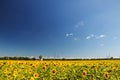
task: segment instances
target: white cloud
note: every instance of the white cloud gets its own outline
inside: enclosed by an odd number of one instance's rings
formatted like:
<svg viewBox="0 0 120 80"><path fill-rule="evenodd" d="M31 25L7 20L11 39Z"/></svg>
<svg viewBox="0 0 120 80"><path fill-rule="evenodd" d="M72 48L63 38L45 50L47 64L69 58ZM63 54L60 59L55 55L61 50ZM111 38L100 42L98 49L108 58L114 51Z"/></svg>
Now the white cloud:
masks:
<svg viewBox="0 0 120 80"><path fill-rule="evenodd" d="M87 35L86 39L90 39L92 38L99 39L107 37L106 36L102 34L97 36L97 35L92 34L88 36Z"/></svg>
<svg viewBox="0 0 120 80"><path fill-rule="evenodd" d="M92 34L88 36L87 35L86 39L89 39L94 37L94 34Z"/></svg>
<svg viewBox="0 0 120 80"><path fill-rule="evenodd" d="M92 37L94 37L94 34L89 35Z"/></svg>
<svg viewBox="0 0 120 80"><path fill-rule="evenodd" d="M105 37L105 35L101 35L98 37L103 38Z"/></svg>
<svg viewBox="0 0 120 80"><path fill-rule="evenodd" d="M71 36L73 36L73 33L68 34Z"/></svg>
<svg viewBox="0 0 120 80"><path fill-rule="evenodd" d="M66 37L70 36L68 35L70 34L66 34Z"/></svg>
<svg viewBox="0 0 120 80"><path fill-rule="evenodd" d="M87 35L86 39L90 39L92 37L88 36Z"/></svg>
<svg viewBox="0 0 120 80"><path fill-rule="evenodd" d="M106 36L102 34L103 35L95 36L96 39L105 38Z"/></svg>
<svg viewBox="0 0 120 80"><path fill-rule="evenodd" d="M70 37L73 36L73 33L68 33L67 32L66 37Z"/></svg>

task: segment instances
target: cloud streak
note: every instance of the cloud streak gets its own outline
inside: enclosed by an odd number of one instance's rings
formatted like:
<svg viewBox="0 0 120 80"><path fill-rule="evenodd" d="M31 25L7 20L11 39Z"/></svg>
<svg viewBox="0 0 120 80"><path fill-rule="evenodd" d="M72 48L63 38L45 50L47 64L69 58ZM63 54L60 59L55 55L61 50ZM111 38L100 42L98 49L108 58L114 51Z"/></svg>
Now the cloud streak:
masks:
<svg viewBox="0 0 120 80"><path fill-rule="evenodd" d="M94 37L94 34L92 34L88 36L87 35L86 39L90 39Z"/></svg>
<svg viewBox="0 0 120 80"><path fill-rule="evenodd" d="M73 35L73 33L68 33L67 32L66 37L72 37Z"/></svg>
<svg viewBox="0 0 120 80"><path fill-rule="evenodd" d="M96 39L105 38L106 36L102 34L98 36L95 36Z"/></svg>
<svg viewBox="0 0 120 80"><path fill-rule="evenodd" d="M92 38L99 39L107 37L106 36L102 34L97 36L97 35L92 34L88 36L87 35L86 39L90 39Z"/></svg>

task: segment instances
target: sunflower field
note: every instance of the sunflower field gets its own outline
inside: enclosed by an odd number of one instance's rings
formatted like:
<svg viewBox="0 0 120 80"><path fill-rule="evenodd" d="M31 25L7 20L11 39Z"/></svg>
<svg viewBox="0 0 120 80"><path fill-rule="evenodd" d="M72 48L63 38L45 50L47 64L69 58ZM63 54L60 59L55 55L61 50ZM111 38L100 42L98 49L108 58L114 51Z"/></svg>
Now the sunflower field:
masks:
<svg viewBox="0 0 120 80"><path fill-rule="evenodd" d="M120 61L118 60L92 60L70 61L36 61L19 61L2 60L4 61L0 61L0 80L120 80Z"/></svg>

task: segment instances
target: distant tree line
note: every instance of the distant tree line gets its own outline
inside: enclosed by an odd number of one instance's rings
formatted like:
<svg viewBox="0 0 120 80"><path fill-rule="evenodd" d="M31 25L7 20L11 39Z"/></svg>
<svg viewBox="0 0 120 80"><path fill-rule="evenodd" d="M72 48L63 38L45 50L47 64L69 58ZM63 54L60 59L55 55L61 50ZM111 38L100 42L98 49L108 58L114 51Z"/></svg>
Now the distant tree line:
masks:
<svg viewBox="0 0 120 80"><path fill-rule="evenodd" d="M116 58L112 57L108 58L90 58L92 59L84 58L76 58L72 59L62 58L58 59L60 58L48 58L50 57L46 58L42 58L44 57L41 55L39 56L38 57L38 58L33 57L29 57L17 56L12 57L8 56L0 57L0 60L46 60L44 61L51 60L65 60L63 61L68 60L120 60L120 58Z"/></svg>
<svg viewBox="0 0 120 80"><path fill-rule="evenodd" d="M33 58L27 57L23 57L19 56L21 57L16 56L12 57L6 56L2 57L0 57L0 60L36 60L36 58L34 56Z"/></svg>
<svg viewBox="0 0 120 80"><path fill-rule="evenodd" d="M60 61L58 60L65 61L73 61L86 60L120 60L120 58L115 58L112 57L108 58L90 58L92 59L84 58L79 58L69 59L65 58L59 59L50 58L44 59L43 60L47 61L52 60L56 60Z"/></svg>

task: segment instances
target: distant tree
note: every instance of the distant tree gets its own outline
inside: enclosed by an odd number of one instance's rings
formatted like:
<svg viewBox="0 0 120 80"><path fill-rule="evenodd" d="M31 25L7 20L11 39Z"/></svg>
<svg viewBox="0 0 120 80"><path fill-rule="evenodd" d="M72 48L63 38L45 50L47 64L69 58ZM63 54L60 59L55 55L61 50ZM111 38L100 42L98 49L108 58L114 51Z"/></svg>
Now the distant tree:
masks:
<svg viewBox="0 0 120 80"><path fill-rule="evenodd" d="M62 58L62 60L67 60L64 58Z"/></svg>
<svg viewBox="0 0 120 80"><path fill-rule="evenodd" d="M4 56L5 61L6 60L9 60L9 57L8 56Z"/></svg>
<svg viewBox="0 0 120 80"><path fill-rule="evenodd" d="M39 58L41 61L43 56L41 55L40 55Z"/></svg>
<svg viewBox="0 0 120 80"><path fill-rule="evenodd" d="M114 57L110 57L110 59L114 59Z"/></svg>
<svg viewBox="0 0 120 80"><path fill-rule="evenodd" d="M32 60L36 60L35 56L34 58L33 56Z"/></svg>

